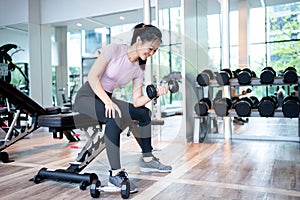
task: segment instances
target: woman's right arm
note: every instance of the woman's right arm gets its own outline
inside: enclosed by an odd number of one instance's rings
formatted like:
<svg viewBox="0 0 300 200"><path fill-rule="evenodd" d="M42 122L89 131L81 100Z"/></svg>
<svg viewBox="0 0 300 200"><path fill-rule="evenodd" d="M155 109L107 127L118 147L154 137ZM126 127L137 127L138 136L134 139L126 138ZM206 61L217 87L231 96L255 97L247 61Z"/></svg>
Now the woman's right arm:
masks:
<svg viewBox="0 0 300 200"><path fill-rule="evenodd" d="M105 113L106 117L112 118L111 117L115 118L115 111L117 111L121 118L121 112L117 105L113 103L111 99L106 93L100 81L100 79L104 72L106 68L107 62L104 57L104 56L100 54L92 66L88 74L87 79L92 89L97 96L102 100L105 105L106 110Z"/></svg>

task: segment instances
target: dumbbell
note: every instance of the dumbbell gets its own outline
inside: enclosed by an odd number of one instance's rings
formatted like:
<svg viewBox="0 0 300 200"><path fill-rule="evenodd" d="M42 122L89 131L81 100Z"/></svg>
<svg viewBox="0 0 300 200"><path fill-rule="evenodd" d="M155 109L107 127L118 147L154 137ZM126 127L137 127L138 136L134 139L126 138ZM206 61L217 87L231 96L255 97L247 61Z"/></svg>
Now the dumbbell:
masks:
<svg viewBox="0 0 300 200"><path fill-rule="evenodd" d="M241 100L240 99L239 97L232 97L231 99L232 105L233 110L234 109L236 104L237 103Z"/></svg>
<svg viewBox="0 0 300 200"><path fill-rule="evenodd" d="M274 114L275 110L278 106L278 101L276 97L272 95L271 96L267 96L262 98L258 105L258 111L260 115L260 116L265 117L272 117Z"/></svg>
<svg viewBox="0 0 300 200"><path fill-rule="evenodd" d="M207 116L209 108L210 109L211 109L212 103L210 99L208 98L202 98L199 102L195 104L194 109L197 115L200 116Z"/></svg>
<svg viewBox="0 0 300 200"><path fill-rule="evenodd" d="M209 84L210 80L214 79L214 74L211 70L207 69L203 70L200 74L199 73L196 79L199 85L202 86L207 86Z"/></svg>
<svg viewBox="0 0 300 200"><path fill-rule="evenodd" d="M242 91L242 95L245 95L252 92L252 89L250 88L247 89Z"/></svg>
<svg viewBox="0 0 300 200"><path fill-rule="evenodd" d="M223 69L219 72L216 72L216 80L219 85L224 86L222 85L227 85L229 84L229 80L232 79L233 75L232 71L229 69Z"/></svg>
<svg viewBox="0 0 300 200"><path fill-rule="evenodd" d="M251 83L252 77L256 77L256 76L255 72L251 71L249 68L245 68L241 70L236 70L235 73L234 73L238 80L238 83L241 85L249 85Z"/></svg>
<svg viewBox="0 0 300 200"><path fill-rule="evenodd" d="M250 96L252 97L245 97L241 98L238 102L237 101L234 105L235 110L238 116L243 117L249 117L251 114L252 109L253 109L257 108L259 101L255 96Z"/></svg>
<svg viewBox="0 0 300 200"><path fill-rule="evenodd" d="M275 76L276 78L276 73L274 69L271 67L265 67L262 71L260 75L260 82L263 84L272 84L274 81Z"/></svg>
<svg viewBox="0 0 300 200"><path fill-rule="evenodd" d="M288 67L284 70L283 75L283 81L286 83L297 83L298 81L298 77L297 73L296 68L292 67Z"/></svg>
<svg viewBox="0 0 300 200"><path fill-rule="evenodd" d="M299 117L300 107L300 101L298 97L290 95L290 96L285 97L282 103L282 111L284 116L287 117L293 118L294 117Z"/></svg>
<svg viewBox="0 0 300 200"><path fill-rule="evenodd" d="M227 98L223 98L215 100L213 105L215 112L217 116L227 116L229 113L229 111L232 107L232 103L231 99Z"/></svg>
<svg viewBox="0 0 300 200"><path fill-rule="evenodd" d="M152 99L157 98L157 91L156 87L152 84L146 87L146 92L149 98ZM179 85L177 81L172 79L168 81L168 88L171 93L174 93L178 92L179 88Z"/></svg>

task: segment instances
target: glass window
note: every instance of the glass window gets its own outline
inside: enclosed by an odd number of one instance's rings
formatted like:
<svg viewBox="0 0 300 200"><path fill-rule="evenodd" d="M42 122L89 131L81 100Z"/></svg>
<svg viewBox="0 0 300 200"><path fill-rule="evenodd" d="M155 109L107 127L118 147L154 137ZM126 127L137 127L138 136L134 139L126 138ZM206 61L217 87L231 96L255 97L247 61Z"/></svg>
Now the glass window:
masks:
<svg viewBox="0 0 300 200"><path fill-rule="evenodd" d="M159 76L159 80L162 80L167 77L172 73L178 72L182 73L182 43L181 38L182 40L181 33L182 28L181 17L181 7L172 7L174 8L159 9L159 28L161 28L163 32L163 42L159 51L154 55L152 59L153 63L153 77ZM161 105L165 106L169 104L173 104L175 100L176 101L182 101L182 96L179 92L174 94L168 93L165 98L160 98ZM158 75L155 66L159 65L160 71Z"/></svg>
<svg viewBox="0 0 300 200"><path fill-rule="evenodd" d="M300 47L299 38L300 40L300 22L299 24L300 16L300 2L288 3L272 4L268 1L266 1L266 7L252 8L250 9L249 13L249 39L250 43L249 48L250 67L255 69L259 73L263 67L269 66L273 67L277 71L284 70L286 67L293 66L299 71L300 70L299 61L299 52L297 51Z"/></svg>
<svg viewBox="0 0 300 200"><path fill-rule="evenodd" d="M221 26L220 21L221 15L219 14L212 14L207 16L208 24L208 53L210 60L211 65L217 70L221 69Z"/></svg>
<svg viewBox="0 0 300 200"><path fill-rule="evenodd" d="M266 20L267 34L267 65L272 66L276 70L284 70L287 66L292 66L296 67L299 72L299 52L300 44L299 39L300 25L299 21L300 17L300 1L295 3L286 4L270 6L266 8L267 14Z"/></svg>

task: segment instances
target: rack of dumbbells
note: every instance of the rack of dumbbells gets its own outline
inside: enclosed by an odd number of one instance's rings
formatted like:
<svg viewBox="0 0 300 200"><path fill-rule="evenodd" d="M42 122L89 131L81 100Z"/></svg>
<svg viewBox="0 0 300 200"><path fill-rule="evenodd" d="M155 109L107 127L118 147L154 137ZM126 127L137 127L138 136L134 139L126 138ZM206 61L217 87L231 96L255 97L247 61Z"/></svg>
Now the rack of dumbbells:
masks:
<svg viewBox="0 0 300 200"><path fill-rule="evenodd" d="M217 117L275 117L298 118L298 127L299 127L300 121L299 115L300 113L300 104L299 95L297 96L289 94L284 99L280 108L278 106L278 101L275 95L271 95L265 96L260 99L254 96L238 98L224 97L212 99L213 87L222 87L222 92L227 88L229 92L231 87L235 87L246 86L250 87L257 86L264 86L295 85L299 86L300 82L300 77L294 67L287 67L279 77L277 75L274 69L270 67L266 67L261 72L258 78L255 73L248 68L240 69L233 71L229 69L224 69L218 72L214 72L208 69L203 70L196 78L196 82L199 101L194 106L195 121L200 123L195 123L194 136L194 142L203 142L208 132L211 132L211 120ZM245 94L251 92L251 87L242 92ZM298 129L298 137L300 137L300 127Z"/></svg>

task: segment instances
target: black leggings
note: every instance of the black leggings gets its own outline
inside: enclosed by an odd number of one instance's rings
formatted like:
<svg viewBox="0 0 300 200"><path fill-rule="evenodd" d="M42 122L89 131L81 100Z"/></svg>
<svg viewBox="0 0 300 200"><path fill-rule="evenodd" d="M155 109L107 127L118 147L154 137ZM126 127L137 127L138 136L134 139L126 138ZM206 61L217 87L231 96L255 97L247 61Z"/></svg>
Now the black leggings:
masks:
<svg viewBox="0 0 300 200"><path fill-rule="evenodd" d="M112 98L113 102L117 104L120 108L122 115L121 119L116 112L116 118L109 118L105 117L105 106L103 102L98 98L92 90L88 82L86 82L80 89L77 94L75 100L73 109L78 112L89 116L97 120L102 123L106 123L104 132L105 138L105 142L107 154L111 168L112 169L121 169L120 158L120 134L127 126L132 127L132 131L138 142L142 150L143 156L152 156L151 127L151 112L148 108L144 107L135 107L130 103ZM137 121L137 125L134 124L133 120ZM112 93L106 93L111 97Z"/></svg>

